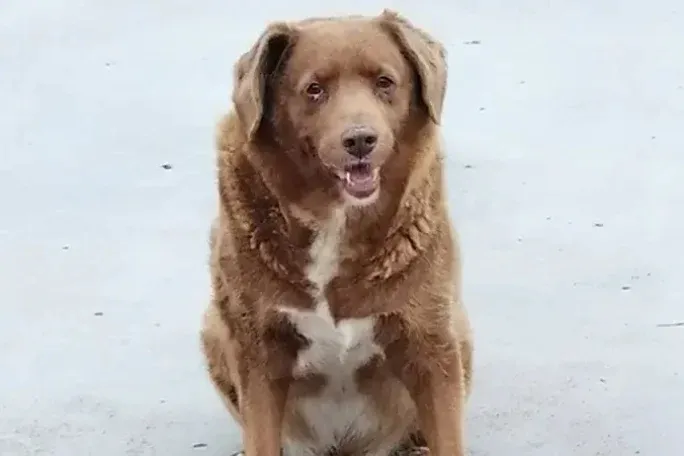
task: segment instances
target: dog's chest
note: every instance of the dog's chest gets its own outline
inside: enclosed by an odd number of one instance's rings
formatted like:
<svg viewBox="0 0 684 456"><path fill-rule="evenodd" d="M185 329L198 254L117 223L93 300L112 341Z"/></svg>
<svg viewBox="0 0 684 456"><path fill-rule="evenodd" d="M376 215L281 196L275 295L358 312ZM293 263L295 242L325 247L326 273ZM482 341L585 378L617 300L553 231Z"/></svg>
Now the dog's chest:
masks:
<svg viewBox="0 0 684 456"><path fill-rule="evenodd" d="M353 382L356 371L365 364L375 355L382 352L374 340L374 318L348 319L335 322L332 316L327 302L323 300L317 304L315 310L297 310L289 309L285 310L290 320L300 334L308 340L309 344L298 353L293 369L294 378L312 374L321 374L326 377L328 384L332 385Z"/></svg>
<svg viewBox="0 0 684 456"><path fill-rule="evenodd" d="M321 450L338 445L352 433L356 436L371 433L378 425L378 419L367 397L357 390L356 372L373 357L383 352L375 342L374 337L375 317L370 317L335 321L324 292L326 285L337 275L339 245L344 223L343 214L335 214L326 228L318 233L310 249L311 262L306 272L309 279L316 287L312 295L316 308L309 310L282 308L301 335L310 343L298 353L293 369L294 378L312 374L324 375L326 382L324 388L315 395L299 399L293 406L297 407L299 414L307 422L316 442L308 442Z"/></svg>
<svg viewBox="0 0 684 456"><path fill-rule="evenodd" d="M356 371L381 350L374 342L375 317L353 318L335 321L325 294L325 289L331 280L337 276L339 261L339 249L344 230L345 219L344 212L342 208L334 213L326 225L316 234L309 250L310 262L306 270L307 277L314 286L312 293L315 307L310 310L306 309L282 308L299 333L309 341L309 345L300 351L293 369L293 373L295 377L311 373L322 374L326 376L331 384L353 377Z"/></svg>

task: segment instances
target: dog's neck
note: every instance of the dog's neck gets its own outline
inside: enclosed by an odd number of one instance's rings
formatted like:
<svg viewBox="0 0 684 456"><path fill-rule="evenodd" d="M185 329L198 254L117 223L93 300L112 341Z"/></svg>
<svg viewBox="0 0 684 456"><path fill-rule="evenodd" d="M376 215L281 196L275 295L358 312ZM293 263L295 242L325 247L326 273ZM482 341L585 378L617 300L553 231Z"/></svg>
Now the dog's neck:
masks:
<svg viewBox="0 0 684 456"><path fill-rule="evenodd" d="M242 222L242 235L268 268L287 281L307 284L306 269L311 262L312 248L321 236L338 236L335 255L346 267L341 268L340 273L352 274L360 279L386 279L405 268L425 249L433 233L438 227L442 209L439 205L442 189L442 163L435 144L424 144L421 157L409 170L389 165L383 170L386 176L379 199L373 204L363 207L345 206L328 181L308 181L308 189L286 180L297 173L296 169L283 169L283 160L271 163L268 154L255 154L246 141L237 148L235 143L228 148L219 156L219 180L224 206L236 211L229 216ZM378 269L375 258L395 257L393 264ZM239 207L229 200L230 190L241 194ZM222 174L232 169L236 171L232 176ZM221 160L228 160L233 163L227 167ZM396 151L414 155L415 151ZM224 185L232 185L232 190L224 189Z"/></svg>
<svg viewBox="0 0 684 456"><path fill-rule="evenodd" d="M279 265L284 269L296 268L303 273L302 279L310 280L310 265L316 261L315 255L330 256L331 261L337 261L336 274L359 280L386 280L405 269L430 246L431 240L442 221L441 192L441 163L436 155L423 170L414 170L410 178L395 182L394 186L388 183L377 202L372 205L363 207L346 206L342 203L327 205L325 211L308 211L300 206L279 200L275 195L273 201L279 201L272 209L281 222L279 233L287 244L295 248L298 254L292 257L300 259L296 263ZM377 262L391 258L392 262L381 264ZM274 238L274 245L281 243Z"/></svg>

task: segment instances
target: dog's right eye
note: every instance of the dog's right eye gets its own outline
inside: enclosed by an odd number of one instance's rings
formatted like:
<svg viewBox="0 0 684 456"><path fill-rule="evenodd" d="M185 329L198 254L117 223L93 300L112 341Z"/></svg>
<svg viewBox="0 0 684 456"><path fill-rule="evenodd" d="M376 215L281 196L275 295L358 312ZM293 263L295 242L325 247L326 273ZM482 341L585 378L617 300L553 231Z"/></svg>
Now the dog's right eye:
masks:
<svg viewBox="0 0 684 456"><path fill-rule="evenodd" d="M394 86L394 81L388 77L384 76L380 76L376 81L376 85L379 89L386 90L390 89Z"/></svg>
<svg viewBox="0 0 684 456"><path fill-rule="evenodd" d="M317 100L323 94L324 90L322 86L318 83L314 82L309 84L306 89L306 94L313 100Z"/></svg>

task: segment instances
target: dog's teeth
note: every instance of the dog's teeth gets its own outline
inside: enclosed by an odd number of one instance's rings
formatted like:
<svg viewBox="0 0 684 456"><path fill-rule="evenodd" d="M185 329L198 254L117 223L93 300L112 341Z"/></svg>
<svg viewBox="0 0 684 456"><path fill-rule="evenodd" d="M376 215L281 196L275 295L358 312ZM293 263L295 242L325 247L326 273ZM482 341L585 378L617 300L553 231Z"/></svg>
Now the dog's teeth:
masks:
<svg viewBox="0 0 684 456"><path fill-rule="evenodd" d="M347 183L351 183L351 174L348 170L345 174L345 179Z"/></svg>

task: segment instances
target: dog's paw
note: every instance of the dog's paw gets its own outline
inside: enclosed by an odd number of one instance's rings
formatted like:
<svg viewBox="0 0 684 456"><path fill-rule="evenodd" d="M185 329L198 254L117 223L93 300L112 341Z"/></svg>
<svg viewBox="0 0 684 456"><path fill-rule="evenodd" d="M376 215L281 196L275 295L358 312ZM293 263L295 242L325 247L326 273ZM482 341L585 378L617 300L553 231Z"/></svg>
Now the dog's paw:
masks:
<svg viewBox="0 0 684 456"><path fill-rule="evenodd" d="M245 456L245 452L244 450L240 450L231 454L230 456ZM284 454L282 450L281 451L281 456L285 455Z"/></svg>
<svg viewBox="0 0 684 456"><path fill-rule="evenodd" d="M430 452L427 446L423 446L406 445L400 447L396 449L392 452L391 456L429 456Z"/></svg>
<svg viewBox="0 0 684 456"><path fill-rule="evenodd" d="M407 451L406 456L429 456L430 452L428 448L429 447L412 447L414 448L409 448Z"/></svg>

